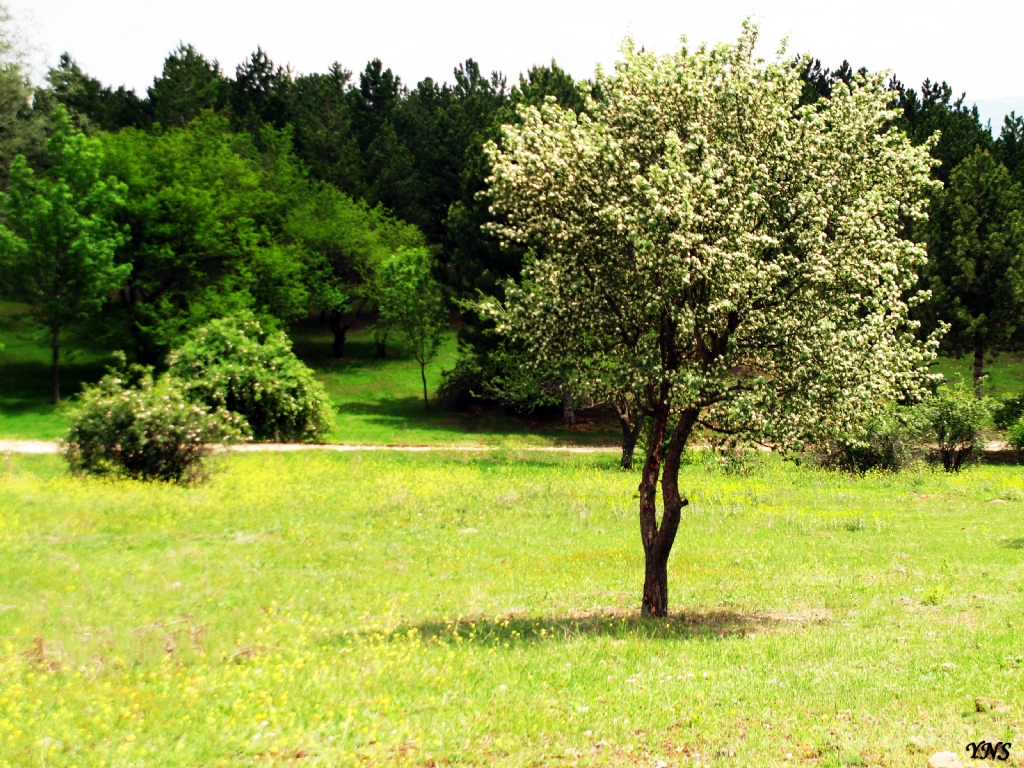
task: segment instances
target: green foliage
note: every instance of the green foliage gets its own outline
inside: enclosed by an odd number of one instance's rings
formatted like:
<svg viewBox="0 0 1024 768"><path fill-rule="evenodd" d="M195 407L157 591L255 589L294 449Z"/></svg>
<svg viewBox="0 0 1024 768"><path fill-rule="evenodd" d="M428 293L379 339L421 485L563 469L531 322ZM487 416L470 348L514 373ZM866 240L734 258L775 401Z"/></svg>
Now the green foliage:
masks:
<svg viewBox="0 0 1024 768"><path fill-rule="evenodd" d="M1008 429L1018 421L1024 414L1024 394L1016 397L1005 397L992 405L992 419L996 426L1002 429Z"/></svg>
<svg viewBox="0 0 1024 768"><path fill-rule="evenodd" d="M981 431L984 421L989 413L988 401L978 400L966 387L950 386L941 386L934 396L924 401L919 407L931 433L937 444L940 458L945 470L949 472L958 471L977 449L983 445Z"/></svg>
<svg viewBox="0 0 1024 768"><path fill-rule="evenodd" d="M402 248L379 267L374 284L374 297L378 304L381 323L400 332L402 340L420 366L423 386L424 407L428 406L428 398L425 368L436 356L448 324L447 306L442 288L432 275L433 259L426 248Z"/></svg>
<svg viewBox="0 0 1024 768"><path fill-rule="evenodd" d="M1024 450L1024 417L1020 417L1017 421L1010 425L1007 431L1007 441L1015 450Z"/></svg>
<svg viewBox="0 0 1024 768"><path fill-rule="evenodd" d="M982 123L976 106L967 106L964 93L955 98L952 89L946 82L938 83L926 79L921 87L920 94L915 90L906 88L899 82L890 83L897 93L899 114L897 124L915 144L923 144L932 140L935 135L939 135L938 142L931 147L931 154L940 162L934 169L935 177L944 183L948 182L954 169L968 156L980 148L984 150L992 147L992 135Z"/></svg>
<svg viewBox="0 0 1024 768"><path fill-rule="evenodd" d="M373 288L376 271L398 248L423 246L423 234L415 227L396 219L379 206L371 208L364 202L355 200L328 184L314 185L312 192L292 208L283 226L285 238L300 248L304 258L310 305L326 312L334 338L332 350L335 357L342 358L347 330L374 301Z"/></svg>
<svg viewBox="0 0 1024 768"><path fill-rule="evenodd" d="M229 84L231 113L235 124L259 137L263 125L268 124L278 129L284 129L287 123L290 91L292 83L291 70L275 65L262 48L258 49L236 68L235 77Z"/></svg>
<svg viewBox="0 0 1024 768"><path fill-rule="evenodd" d="M823 463L848 472L863 473L871 471L897 472L905 468L913 458L914 448L921 430L920 417L913 408L894 405L874 415L856 430L835 440L830 454L826 456Z"/></svg>
<svg viewBox="0 0 1024 768"><path fill-rule="evenodd" d="M233 133L227 120L206 111L186 126L153 135L129 128L105 138L108 154L107 167L129 186L126 216L133 238L120 257L131 265L131 273L122 303L139 358L154 362L192 329L211 319L250 309L261 316L290 320L305 313L308 303L304 254L279 238L288 211L305 190L305 183L290 154L286 138L267 128L263 153L258 152L250 135Z"/></svg>
<svg viewBox="0 0 1024 768"><path fill-rule="evenodd" d="M190 334L182 345L168 356L169 374L178 381L185 397L210 409L223 409L244 417L257 440L300 442L322 440L333 426L333 411L323 386L315 379L312 371L296 357L285 334L262 325L254 316L243 314L235 317L213 320Z"/></svg>
<svg viewBox="0 0 1024 768"><path fill-rule="evenodd" d="M953 171L947 188L937 199L929 225L928 245L930 258L925 276L933 296L927 305L937 319L949 324L950 328L942 343L944 350L956 357L971 351L975 356L975 387L982 376L982 362L985 354L1008 349L1021 328L1024 314L1024 197L1020 185L1014 183L1007 169L987 151L979 149L963 160Z"/></svg>
<svg viewBox="0 0 1024 768"><path fill-rule="evenodd" d="M96 127L108 131L130 126L144 128L149 126L153 119L151 102L139 98L134 91L121 86L115 90L110 86L104 87L99 81L83 72L79 66L69 54L63 53L56 67L50 69L46 78L57 101L65 106L72 115L85 127Z"/></svg>
<svg viewBox="0 0 1024 768"><path fill-rule="evenodd" d="M120 371L112 371L97 384L86 388L74 413L71 428L65 440L65 456L73 473L181 483L192 483L204 476L203 460L211 452L213 444L233 442L245 438L248 430L243 418L222 409L212 412L186 399L185 393L175 380L166 375L154 380L152 367L132 366Z"/></svg>
<svg viewBox="0 0 1024 768"><path fill-rule="evenodd" d="M296 154L307 166L312 177L329 183L348 194L357 195L362 194L362 159L349 108L349 92L351 73L335 63L326 74L313 74L296 77L290 89L290 104L289 121L292 126Z"/></svg>
<svg viewBox="0 0 1024 768"><path fill-rule="evenodd" d="M181 44L166 58L161 75L148 90L148 97L155 120L166 128L183 127L200 115L205 110L223 110L227 105L229 97L229 82L223 75L217 62L208 60L191 45Z"/></svg>
<svg viewBox="0 0 1024 768"><path fill-rule="evenodd" d="M74 127L63 106L58 106L45 151L48 167L39 174L30 168L24 156L18 155L11 168L11 188L0 200L6 223L0 225L0 275L15 298L29 304L39 325L48 332L53 352L53 402L59 402L59 358L61 330L97 311L110 292L122 286L130 267L114 264L115 251L126 239L124 230L113 218L124 202L126 187L113 178L102 178L103 147Z"/></svg>

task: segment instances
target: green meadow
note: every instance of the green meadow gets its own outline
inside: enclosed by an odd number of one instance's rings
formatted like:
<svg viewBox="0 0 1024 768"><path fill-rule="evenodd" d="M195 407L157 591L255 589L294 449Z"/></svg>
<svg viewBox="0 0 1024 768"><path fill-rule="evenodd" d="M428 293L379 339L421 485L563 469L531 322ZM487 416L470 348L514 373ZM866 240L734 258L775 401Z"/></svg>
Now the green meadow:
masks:
<svg viewBox="0 0 1024 768"><path fill-rule="evenodd" d="M313 318L294 325L289 331L297 354L312 368L326 387L336 407L335 427L328 442L383 445L552 446L571 444L614 444L619 437L617 424L609 415L581 414L576 427L564 427L558 413L514 415L492 407L455 411L436 406L424 409L419 365L392 345L386 358L378 358L370 327L363 325L348 333L344 357L336 360L331 354L332 332ZM53 440L64 436L70 425L69 415L83 384L97 381L113 362L113 341L99 347L74 338L67 348L61 374L64 403L54 407L49 401L50 354L21 306L0 301L0 411L0 439ZM453 368L457 355L456 333L449 334L439 355L426 369L429 389L432 398L444 369Z"/></svg>
<svg viewBox="0 0 1024 768"><path fill-rule="evenodd" d="M212 480L195 487L74 479L56 456L9 456L0 479L0 766L487 765L564 765L923 766L929 754L983 739L1014 742L1011 757L1020 765L1024 735L1024 478L1016 467L977 466L953 476L923 468L900 475L850 477L763 457L739 473L723 471L710 457L694 454L680 476L690 500L670 564L671 620L642 622L637 615L643 564L636 523L636 474L617 470L615 454L559 455L514 450L479 453L276 453L217 455ZM977 696L1000 702L977 713Z"/></svg>
<svg viewBox="0 0 1024 768"><path fill-rule="evenodd" d="M477 446L514 448L522 446L615 445L621 438L617 424L609 413L580 412L575 427L565 426L556 410L517 415L496 407L474 407L460 412L436 405L424 409L418 363L392 346L386 358L378 358L370 327L362 324L348 334L344 357L336 360L331 354L332 333L312 317L290 328L296 354L313 369L326 387L336 408L335 427L327 440L332 443L387 445ZM101 346L86 344L83 339L73 339L66 350L61 374L64 402L58 406L49 404L50 353L31 324L23 306L0 301L0 415L0 439L54 440L64 436L70 424L69 414L83 385L97 381L114 361L111 340ZM986 392L995 397L1024 393L1024 353L1005 353L987 365ZM428 385L432 398L445 370L453 367L457 358L456 334L450 333L437 358L427 368ZM934 368L951 381L970 383L973 367L971 357L958 360L941 358Z"/></svg>

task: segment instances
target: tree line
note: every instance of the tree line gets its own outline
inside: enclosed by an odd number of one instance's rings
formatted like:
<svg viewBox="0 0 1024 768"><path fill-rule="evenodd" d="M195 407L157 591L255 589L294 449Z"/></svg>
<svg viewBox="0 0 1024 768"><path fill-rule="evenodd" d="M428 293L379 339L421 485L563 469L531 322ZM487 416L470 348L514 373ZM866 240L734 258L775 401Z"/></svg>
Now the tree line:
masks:
<svg viewBox="0 0 1024 768"><path fill-rule="evenodd" d="M460 362L441 388L452 403L477 395L525 406L559 403L570 421L575 407L598 404L575 391L557 363L539 371L523 364L524 348L493 333L493 323L470 304L480 294L503 299L506 279L519 280L525 263L549 247L541 240L502 243L503 212L492 212L488 181L494 167L484 148L501 137L502 126L521 124L524 109L553 102L579 115L606 101L598 81L576 81L556 64L533 67L512 86L501 72L486 73L471 58L455 67L451 84L427 78L412 86L375 58L357 74L336 63L327 73L299 74L258 49L230 72L184 43L170 53L146 94L100 83L65 53L40 86L31 86L17 57L8 57L0 71L0 170L5 191L5 291L32 304L54 347L54 398L59 397L58 352L67 328L115 340L143 363L156 363L197 325L245 310L284 326L314 309L334 332L333 354L343 356L346 332L359 317L375 317L381 352L401 310L382 311L384 298L396 302L399 276L409 285L442 284L462 316ZM902 236L927 247L928 259L918 275L925 293L910 310L926 332L948 324L942 343L947 355L973 354L978 391L987 357L1020 344L1024 278L1024 119L1011 114L994 134L949 84L926 81L918 91L893 79L887 86L890 102L889 130L899 130L934 157L928 219L903 221ZM802 57L793 61L802 83L801 105L830 99L838 83L850 87L860 75L846 62L833 71ZM52 273L38 270L38 232L49 228L57 251L56 232L86 251L76 267L65 264L60 291ZM626 401L616 402L626 441L637 439L640 426ZM420 357L436 344L436 332L420 334ZM50 224L30 202L50 200ZM384 267L395 253L407 253L406 266Z"/></svg>

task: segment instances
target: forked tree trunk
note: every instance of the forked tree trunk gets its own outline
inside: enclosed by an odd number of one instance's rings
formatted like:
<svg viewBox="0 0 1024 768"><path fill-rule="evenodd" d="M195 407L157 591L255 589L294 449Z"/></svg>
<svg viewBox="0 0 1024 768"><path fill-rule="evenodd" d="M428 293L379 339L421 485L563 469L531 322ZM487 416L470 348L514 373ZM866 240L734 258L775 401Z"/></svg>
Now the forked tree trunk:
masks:
<svg viewBox="0 0 1024 768"><path fill-rule="evenodd" d="M974 363L973 378L975 395L978 400L982 399L981 379L987 374L983 371L984 345L981 341L977 341L975 346L974 357Z"/></svg>
<svg viewBox="0 0 1024 768"><path fill-rule="evenodd" d="M59 374L60 352L60 328L59 324L55 324L52 330L52 404L59 404L60 400L60 379Z"/></svg>
<svg viewBox="0 0 1024 768"><path fill-rule="evenodd" d="M629 404L627 400L620 402L616 401L615 405L623 435L622 452L620 464L621 468L628 470L632 469L635 447L644 423L645 415L641 413L635 424L631 426Z"/></svg>
<svg viewBox="0 0 1024 768"><path fill-rule="evenodd" d="M678 475L681 457L698 415L696 410L685 410L679 417L666 448L664 440L670 416L666 408L654 414L647 454L640 485L640 514L641 536L645 554L645 578L642 599L642 615L646 617L665 617L668 613L668 587L667 564L680 522L682 510L689 502L681 496L678 486ZM661 477L663 509L660 524L656 512L657 481L660 473Z"/></svg>

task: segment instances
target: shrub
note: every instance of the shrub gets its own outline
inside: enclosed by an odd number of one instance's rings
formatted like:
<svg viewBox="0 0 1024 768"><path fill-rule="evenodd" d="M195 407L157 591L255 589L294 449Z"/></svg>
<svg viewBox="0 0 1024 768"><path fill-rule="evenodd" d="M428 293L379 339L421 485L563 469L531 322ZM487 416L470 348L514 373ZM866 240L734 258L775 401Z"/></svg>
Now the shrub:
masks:
<svg viewBox="0 0 1024 768"><path fill-rule="evenodd" d="M931 432L936 440L941 461L946 471L957 471L981 443L981 428L989 410L987 402L976 398L972 392L962 387L945 387L939 388L936 394L920 406Z"/></svg>
<svg viewBox="0 0 1024 768"><path fill-rule="evenodd" d="M293 441L313 441L322 438L332 427L333 410L323 386L314 379L313 372L293 354L289 340L283 332L267 329L250 314L213 321L193 332L181 347L171 353L168 359L170 374L180 381L186 397L211 409L222 408L245 417L256 440Z"/></svg>
<svg viewBox="0 0 1024 768"><path fill-rule="evenodd" d="M204 408L188 401L173 379L167 376L154 380L151 367L132 366L126 370L113 370L94 386L86 388L74 413L70 430L65 442L64 454L74 474L109 475L137 479L190 483L203 477L203 459L212 451L212 444L232 442L247 436L249 430L243 419L224 410L211 413Z"/></svg>
<svg viewBox="0 0 1024 768"><path fill-rule="evenodd" d="M1007 397L998 402L992 409L992 414L993 420L996 426L1002 429L1009 429L1019 421L1024 414L1024 393L1020 396L1016 397Z"/></svg>
<svg viewBox="0 0 1024 768"><path fill-rule="evenodd" d="M1007 439L1010 446L1017 450L1024 450L1024 417L1021 417L1017 422L1011 425L1007 431Z"/></svg>
<svg viewBox="0 0 1024 768"><path fill-rule="evenodd" d="M920 431L912 409L895 405L866 422L860 429L851 434L842 436L834 441L830 452L823 460L824 465L850 472L865 473L871 470L897 472L904 468L913 458L914 434Z"/></svg>
<svg viewBox="0 0 1024 768"><path fill-rule="evenodd" d="M435 401L443 407L461 410L468 408L474 399L483 389L485 385L484 373L472 358L460 358L452 369L443 371L441 375L441 381L436 391Z"/></svg>

